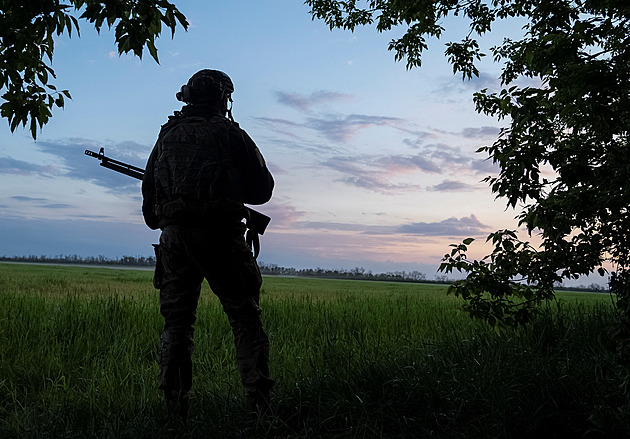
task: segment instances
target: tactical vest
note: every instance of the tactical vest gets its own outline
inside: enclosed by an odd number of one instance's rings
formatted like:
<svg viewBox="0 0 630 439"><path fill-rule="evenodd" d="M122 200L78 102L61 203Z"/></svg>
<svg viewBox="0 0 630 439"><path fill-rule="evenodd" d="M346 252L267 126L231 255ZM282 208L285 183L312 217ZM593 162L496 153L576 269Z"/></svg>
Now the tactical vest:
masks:
<svg viewBox="0 0 630 439"><path fill-rule="evenodd" d="M220 116L207 117L195 116L180 117L173 119L164 125L158 139L158 155L154 164L155 198L155 212L162 222L170 223L213 220L220 221L239 220L243 217L242 182L238 169L234 166L230 149L230 143L232 138L230 121Z"/></svg>

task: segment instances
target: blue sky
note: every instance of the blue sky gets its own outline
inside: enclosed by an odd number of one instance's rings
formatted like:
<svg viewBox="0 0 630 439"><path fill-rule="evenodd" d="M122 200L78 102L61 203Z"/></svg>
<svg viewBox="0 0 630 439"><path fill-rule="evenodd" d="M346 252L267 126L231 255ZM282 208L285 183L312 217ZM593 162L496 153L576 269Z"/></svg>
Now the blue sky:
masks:
<svg viewBox="0 0 630 439"><path fill-rule="evenodd" d="M277 0L266 2L240 0L212 2L190 0L178 3L191 24L187 33L179 29L172 40L168 31L158 41L159 66L145 53L145 59L117 55L111 31L98 34L82 21L80 38L57 38L53 63L58 89L69 89L72 97L33 141L28 131L20 128L13 135L3 119L0 128L0 256L76 254L86 256L150 255L159 233L149 230L141 219L139 182L97 166L98 162L83 155L83 150L104 147L107 155L144 167L159 130L170 114L181 107L174 95L193 73L205 67L227 72L235 83L234 117L258 144L277 182L272 201L256 209L273 217L268 231L262 238L261 262L297 267L351 268L359 266L371 271L420 270L432 278L449 245L471 236L479 239L471 254L480 257L489 251L482 243L488 233L499 228L516 228L515 214L494 198L483 178L497 171L476 149L494 142L501 125L497 120L475 113L471 94L482 88L498 89L499 67L487 61L482 64L480 79L464 82L445 61L442 43L466 35L466 28L456 21L445 22L448 30L442 42L433 42L421 68L409 70L387 50L389 40L401 34L377 34L373 28L332 32L321 22L311 20L307 7L299 1ZM521 28L513 25L499 27L486 46Z"/></svg>

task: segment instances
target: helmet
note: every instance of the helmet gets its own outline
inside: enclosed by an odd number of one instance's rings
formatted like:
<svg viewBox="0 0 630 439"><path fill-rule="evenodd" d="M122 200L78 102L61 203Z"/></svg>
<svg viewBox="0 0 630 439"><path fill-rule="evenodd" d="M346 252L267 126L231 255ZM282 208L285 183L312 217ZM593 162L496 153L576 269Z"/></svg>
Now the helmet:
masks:
<svg viewBox="0 0 630 439"><path fill-rule="evenodd" d="M227 74L217 70L203 69L193 75L189 80L187 84L182 86L180 91L176 95L177 99L184 102L189 103L216 102L227 96L229 98L234 89L233 83Z"/></svg>

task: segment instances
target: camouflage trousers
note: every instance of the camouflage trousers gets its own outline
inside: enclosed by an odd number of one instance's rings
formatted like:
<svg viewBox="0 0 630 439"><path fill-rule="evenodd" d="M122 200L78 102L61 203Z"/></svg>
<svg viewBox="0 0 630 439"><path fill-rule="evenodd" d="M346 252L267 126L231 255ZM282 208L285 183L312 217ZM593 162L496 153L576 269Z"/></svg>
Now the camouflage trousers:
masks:
<svg viewBox="0 0 630 439"><path fill-rule="evenodd" d="M205 278L221 303L232 329L236 349L237 365L248 399L267 398L274 382L269 377L269 340L263 328L259 303L259 291L262 280L257 264L242 234L237 230L232 233L210 233L205 230L176 225L164 227L161 235L154 283L160 290L160 310L165 322L159 348L159 388L165 391L165 398L186 398L192 385L192 360L194 326L201 284Z"/></svg>

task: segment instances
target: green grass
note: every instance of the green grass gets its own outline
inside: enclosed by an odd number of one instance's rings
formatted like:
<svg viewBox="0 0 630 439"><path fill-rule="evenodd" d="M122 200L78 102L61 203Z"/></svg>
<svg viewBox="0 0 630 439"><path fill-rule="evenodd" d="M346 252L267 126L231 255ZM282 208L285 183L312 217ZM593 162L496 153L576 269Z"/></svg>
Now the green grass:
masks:
<svg viewBox="0 0 630 439"><path fill-rule="evenodd" d="M401 437L468 438L509 437L626 437L628 430L628 403L620 389L621 381L612 362L607 329L612 319L610 299L606 294L559 293L560 304L552 304L528 328L506 331L500 335L460 311L461 303L438 285L269 277L264 280L262 297L263 317L271 342L271 368L277 382L272 398L273 416L248 425L235 363L230 328L218 302L204 284L195 333L194 380L190 423L185 427L162 425L155 350L162 323L158 308L158 294L151 285L152 272L58 266L0 264L0 438L90 438L327 437L344 438Z"/></svg>

